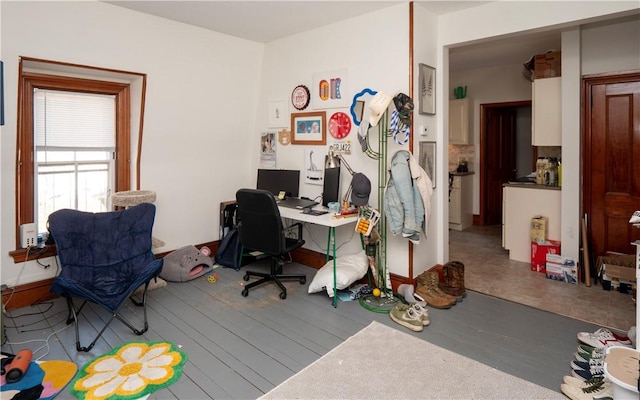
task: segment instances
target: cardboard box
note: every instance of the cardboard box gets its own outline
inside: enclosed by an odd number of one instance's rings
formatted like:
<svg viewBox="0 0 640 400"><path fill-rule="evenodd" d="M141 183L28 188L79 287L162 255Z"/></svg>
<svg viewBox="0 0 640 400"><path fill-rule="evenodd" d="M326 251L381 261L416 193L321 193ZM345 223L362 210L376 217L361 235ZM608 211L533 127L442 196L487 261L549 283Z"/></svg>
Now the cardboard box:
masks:
<svg viewBox="0 0 640 400"><path fill-rule="evenodd" d="M547 241L548 223L548 217L537 215L531 218L530 232L531 240L532 242L543 243Z"/></svg>
<svg viewBox="0 0 640 400"><path fill-rule="evenodd" d="M618 278L614 278L608 277L605 273L601 277L601 282L603 290L610 291L617 291L624 294L633 294L636 289L636 284L635 280L633 281L619 280Z"/></svg>
<svg viewBox="0 0 640 400"><path fill-rule="evenodd" d="M560 241L549 240L543 243L531 242L531 270L544 273L546 272L546 254L560 254Z"/></svg>
<svg viewBox="0 0 640 400"><path fill-rule="evenodd" d="M542 78L546 78L557 77L561 76L561 54L560 50L555 52L550 52L536 55L534 63L534 75L536 79Z"/></svg>
<svg viewBox="0 0 640 400"><path fill-rule="evenodd" d="M557 254L548 254L546 256L546 278L565 282L573 284L577 284L577 264L575 259L574 259Z"/></svg>

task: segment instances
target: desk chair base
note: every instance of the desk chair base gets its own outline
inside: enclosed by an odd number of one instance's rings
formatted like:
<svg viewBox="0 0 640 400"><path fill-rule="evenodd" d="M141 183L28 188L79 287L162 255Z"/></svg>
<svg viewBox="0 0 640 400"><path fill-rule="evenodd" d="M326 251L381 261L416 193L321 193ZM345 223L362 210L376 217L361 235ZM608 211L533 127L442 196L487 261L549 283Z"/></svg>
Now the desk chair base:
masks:
<svg viewBox="0 0 640 400"><path fill-rule="evenodd" d="M266 273L251 271L246 271L243 280L248 282L251 276L256 276L262 278L257 281L252 282L249 284L245 285L241 293L244 298L248 296L249 289L270 281L275 282L281 290L279 297L284 300L286 297L286 289L281 280L298 279L301 285L306 284L306 275L289 275L281 274L283 262L280 260L272 259L270 273Z"/></svg>

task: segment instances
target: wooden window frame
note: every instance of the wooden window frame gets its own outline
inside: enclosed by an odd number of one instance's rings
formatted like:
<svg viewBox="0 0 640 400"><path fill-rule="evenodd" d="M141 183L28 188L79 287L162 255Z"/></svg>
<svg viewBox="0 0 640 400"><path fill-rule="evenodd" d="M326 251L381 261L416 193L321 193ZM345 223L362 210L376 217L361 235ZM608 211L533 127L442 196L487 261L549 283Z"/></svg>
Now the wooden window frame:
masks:
<svg viewBox="0 0 640 400"><path fill-rule="evenodd" d="M130 83L125 83L30 72L24 72L21 67L19 77L18 98L17 143L16 168L16 246L17 250L10 253L15 262L22 262L39 257L29 255L26 249L19 249L19 228L22 224L34 222L35 218L34 201L35 158L33 134L33 93L35 88L103 94L115 96L116 114L115 192L124 191L131 189L131 135L130 122L131 112ZM47 254L53 255L51 251L48 248Z"/></svg>

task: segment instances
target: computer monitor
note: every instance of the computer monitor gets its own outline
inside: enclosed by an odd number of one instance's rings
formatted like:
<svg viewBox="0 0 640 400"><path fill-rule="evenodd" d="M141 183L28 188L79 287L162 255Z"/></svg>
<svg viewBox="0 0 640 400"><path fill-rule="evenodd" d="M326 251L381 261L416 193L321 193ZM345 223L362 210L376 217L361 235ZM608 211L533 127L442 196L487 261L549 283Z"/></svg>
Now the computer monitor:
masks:
<svg viewBox="0 0 640 400"><path fill-rule="evenodd" d="M324 176L322 198L322 205L328 208L328 203L333 202L340 202L340 193L339 189L340 175L340 167L333 168L325 168L324 172Z"/></svg>
<svg viewBox="0 0 640 400"><path fill-rule="evenodd" d="M270 169L258 169L257 178L257 189L267 190L277 197L281 191L285 191L287 197L299 197L299 192L300 170Z"/></svg>

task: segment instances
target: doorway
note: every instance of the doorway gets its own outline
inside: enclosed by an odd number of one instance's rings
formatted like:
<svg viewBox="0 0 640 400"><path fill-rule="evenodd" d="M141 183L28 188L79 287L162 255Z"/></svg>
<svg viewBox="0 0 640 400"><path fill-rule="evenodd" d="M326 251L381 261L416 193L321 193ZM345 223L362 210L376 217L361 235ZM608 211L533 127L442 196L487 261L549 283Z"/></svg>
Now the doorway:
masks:
<svg viewBox="0 0 640 400"><path fill-rule="evenodd" d="M531 101L522 101L484 104L480 104L480 121L479 134L480 138L479 165L479 211L478 220L473 222L478 225L498 225L502 223L502 185L512 179L526 175L533 171L537 152L531 145Z"/></svg>

